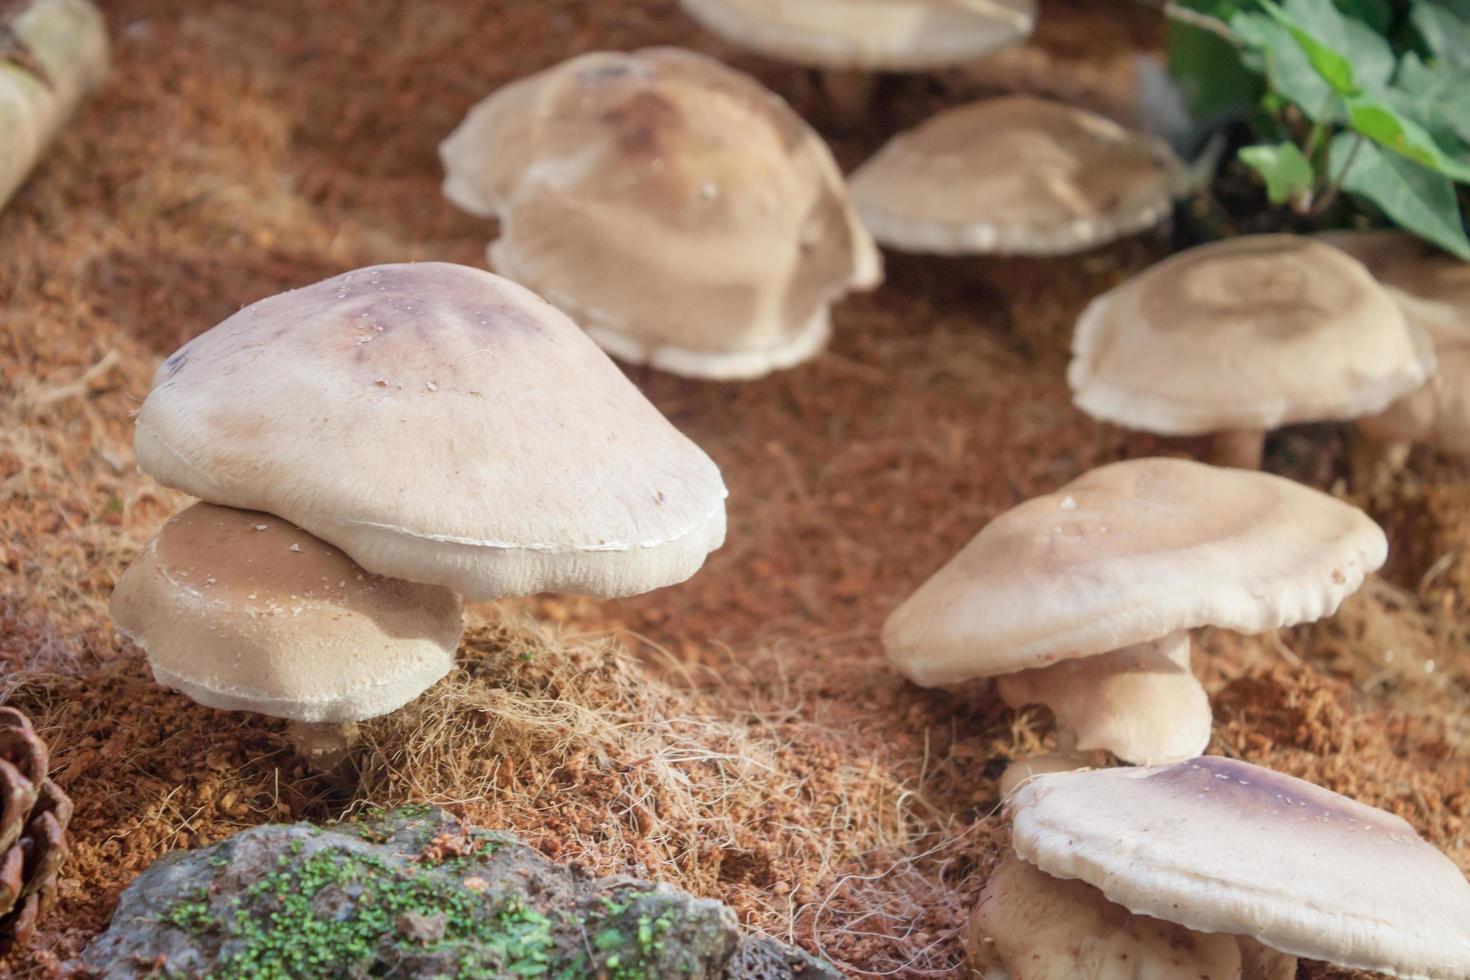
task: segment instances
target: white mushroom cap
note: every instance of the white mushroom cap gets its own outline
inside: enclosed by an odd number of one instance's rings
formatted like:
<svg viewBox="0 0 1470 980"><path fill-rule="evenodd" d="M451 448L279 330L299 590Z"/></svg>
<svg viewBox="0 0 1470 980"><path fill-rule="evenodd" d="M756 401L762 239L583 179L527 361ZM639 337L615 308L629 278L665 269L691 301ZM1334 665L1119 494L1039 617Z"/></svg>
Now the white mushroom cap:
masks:
<svg viewBox="0 0 1470 980"><path fill-rule="evenodd" d="M881 281L881 257L849 204L843 179L824 142L784 102L750 78L703 56L675 49L587 54L505 87L479 104L441 147L448 197L469 210L500 217L502 234L489 253L496 270L542 293L577 320L600 345L619 358L691 376L725 379L754 377L796 364L823 349L829 334L828 307L850 290L871 288Z"/></svg>
<svg viewBox="0 0 1470 980"><path fill-rule="evenodd" d="M275 513L341 549L365 568L385 575L449 587L474 598L560 591L612 597L650 590L689 578L724 538L726 492L716 465L666 420L571 320L520 286L479 270L442 263L372 266L254 303L187 344L167 360L137 418L135 445L141 467L159 481L215 503Z"/></svg>
<svg viewBox="0 0 1470 980"><path fill-rule="evenodd" d="M1044 255L1080 252L1153 226L1172 212L1173 198L1183 185L1183 168L1165 142L1127 130L1101 116L1056 102L1027 96L1011 96L984 100L942 112L916 128L897 136L851 177L852 196L865 225L883 245L908 251L948 254L997 253Z"/></svg>
<svg viewBox="0 0 1470 980"><path fill-rule="evenodd" d="M1387 558L1384 533L1360 510L1320 492L1276 476L1173 459L1144 459L1115 463L1091 471L1055 492L1026 502L997 517L891 615L882 633L886 656L919 685L936 685L1013 672L1150 642L1177 631L1210 625L1251 634L1326 616Z"/></svg>
<svg viewBox="0 0 1470 980"><path fill-rule="evenodd" d="M1228 429L1267 429L1298 422L1349 419L1376 412L1423 383L1433 371L1434 359L1428 337L1408 323L1391 296L1362 265L1341 251L1308 238L1271 235L1242 237L1195 248L1167 259L1092 301L1077 324L1068 376L1077 406L1094 417L1137 429L1171 435L1201 434Z"/></svg>
<svg viewBox="0 0 1470 980"><path fill-rule="evenodd" d="M1211 757L1154 769L1113 769L1037 777L1013 797L1013 844L1018 855L1052 876L1083 880L1135 914L1154 916L1200 931L1248 935L1281 952L1404 977L1463 977L1470 974L1470 885L1457 867L1400 818L1291 777L1245 763Z"/></svg>
<svg viewBox="0 0 1470 980"><path fill-rule="evenodd" d="M1009 853L988 877L965 938L972 965L983 980L1029 980L1033 978L1074 978L1090 980L1137 980L1141 978L1188 978L1192 980L1240 980L1243 956L1236 936L1204 935L1162 919L1136 915L1105 898L1097 889L1078 881L1054 878Z"/></svg>
<svg viewBox="0 0 1470 980"><path fill-rule="evenodd" d="M997 691L1012 708L1040 703L1052 710L1058 729L1071 734L1077 752L1107 750L1129 764L1153 765L1193 758L1204 751L1211 737L1212 712L1207 694L1190 669L1190 643L1187 631L1178 631L1161 639L1102 654L1060 661L1049 666L1002 675L997 679Z"/></svg>
<svg viewBox="0 0 1470 980"><path fill-rule="evenodd" d="M1035 27L1037 0L680 0L685 11L707 29L737 45L770 57L820 68L904 71L919 71L968 62L1024 40Z"/></svg>
<svg viewBox="0 0 1470 980"><path fill-rule="evenodd" d="M1431 340L1437 361L1434 376L1424 385L1395 402L1381 414L1359 418L1358 427L1371 438L1382 441L1424 443L1448 453L1470 456L1470 264L1456 259L1402 232L1326 232L1317 238L1354 256L1385 284L1410 321L1422 327Z"/></svg>
<svg viewBox="0 0 1470 980"><path fill-rule="evenodd" d="M462 627L460 599L448 590L369 574L336 549L272 515L202 504L193 505L170 519L119 579L111 600L111 616L120 629L146 651L156 679L205 705L308 722L349 723L391 712L415 698L451 670Z"/></svg>

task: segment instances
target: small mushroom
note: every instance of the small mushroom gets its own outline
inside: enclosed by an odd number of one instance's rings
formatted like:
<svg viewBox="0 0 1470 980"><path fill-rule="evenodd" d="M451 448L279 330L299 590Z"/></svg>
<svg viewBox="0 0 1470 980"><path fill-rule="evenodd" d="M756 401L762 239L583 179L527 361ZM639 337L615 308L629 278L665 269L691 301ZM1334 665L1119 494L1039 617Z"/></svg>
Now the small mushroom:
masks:
<svg viewBox="0 0 1470 980"><path fill-rule="evenodd" d="M172 517L120 577L111 600L110 614L120 630L146 652L156 681L210 707L249 712L290 720L289 735L302 753L326 769L334 766L353 737L357 722L398 710L451 670L462 629L461 600L450 590L367 573L339 550L272 515L198 503Z"/></svg>
<svg viewBox="0 0 1470 980"><path fill-rule="evenodd" d="M1470 885L1456 866L1398 817L1272 770L1222 758L1199 758L1161 768L1103 770L1042 776L1025 785L1011 800L1014 849L986 884L969 933L970 952L988 980L1004 977L1207 977L1211 980L1290 980L1300 957L1405 977L1444 978L1470 976Z"/></svg>
<svg viewBox="0 0 1470 980"><path fill-rule="evenodd" d="M852 196L864 223L881 244L904 251L955 254L1057 255L1084 251L1153 226L1172 213L1173 199L1183 187L1185 169L1165 143L1145 134L1132 132L1092 112L1030 96L1010 96L979 101L942 112L913 130L898 135L851 177Z"/></svg>
<svg viewBox="0 0 1470 980"><path fill-rule="evenodd" d="M1428 380L1435 366L1430 340L1405 318L1393 298L1359 262L1339 250L1302 236L1247 236L1195 248L1165 260L1092 301L1077 323L1068 378L1078 407L1096 418L1161 435L1216 435L1214 462L1257 469L1266 430L1293 423L1352 419L1378 412Z"/></svg>
<svg viewBox="0 0 1470 980"><path fill-rule="evenodd" d="M769 57L822 70L825 87L837 110L848 119L861 113L869 105L874 71L917 72L949 67L969 62L1024 41L1034 29L1037 13L1036 0L680 0L685 11L707 29L731 43Z"/></svg>
<svg viewBox="0 0 1470 980"><path fill-rule="evenodd" d="M1397 400L1383 412L1358 419L1357 429L1366 438L1355 462L1364 482L1380 486L1405 464L1412 444L1423 444L1450 455L1470 456L1470 266L1406 234L1385 230L1380 232L1340 232L1321 234L1317 238L1354 256L1392 293L1410 322L1422 328L1433 344L1437 370L1425 385Z"/></svg>
<svg viewBox="0 0 1470 980"><path fill-rule="evenodd" d="M1211 734L1211 713L1205 693L1188 668L1188 630L1210 625L1253 634L1330 615L1387 556L1384 534L1361 510L1281 477L1172 459L1143 459L1107 465L998 516L890 616L882 633L887 658L912 681L934 687L980 677L997 677L1000 694L1012 706L1047 704L1055 713L1062 751L1109 751L1128 762L1160 764L1201 753Z"/></svg>
<svg viewBox="0 0 1470 980"><path fill-rule="evenodd" d="M875 287L881 280L881 257L848 201L845 183L824 142L782 100L750 78L701 55L675 49L587 54L502 88L476 106L441 147L447 197L469 212L499 217L502 234L489 251L495 270L542 293L579 322L599 345L619 359L693 377L743 380L793 366L818 354L830 338L830 307L849 291Z"/></svg>
<svg viewBox="0 0 1470 980"><path fill-rule="evenodd" d="M339 549L368 571L484 599L559 590L611 598L648 591L689 578L724 538L726 491L715 463L672 426L580 329L556 309L520 286L483 271L441 262L368 267L259 301L189 342L165 362L137 416L135 446L140 466L158 481L219 505L275 514Z"/></svg>

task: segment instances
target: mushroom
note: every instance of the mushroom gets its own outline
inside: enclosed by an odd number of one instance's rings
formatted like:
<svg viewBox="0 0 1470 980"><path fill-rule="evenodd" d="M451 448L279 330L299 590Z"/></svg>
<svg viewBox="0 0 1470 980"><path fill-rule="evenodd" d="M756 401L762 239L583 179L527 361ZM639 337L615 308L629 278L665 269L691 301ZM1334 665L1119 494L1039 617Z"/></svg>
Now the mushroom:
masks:
<svg viewBox="0 0 1470 980"><path fill-rule="evenodd" d="M1189 669L1187 630L1210 625L1253 634L1326 616L1386 559L1387 543L1382 531L1361 511L1327 495L1276 476L1171 459L1144 459L1109 464L998 516L890 616L882 632L886 656L904 674L922 686L940 686L979 677L999 677L998 691L1012 708L1039 702L1053 709L1063 752L1109 751L1125 761L1148 764L1190 758L1203 750L1210 737L1211 713L1205 693Z"/></svg>
<svg viewBox="0 0 1470 980"><path fill-rule="evenodd" d="M354 735L357 722L398 710L444 676L452 667L462 628L461 601L450 589L407 582L366 572L340 551L273 515L198 503L172 517L120 577L112 596L110 614L121 631L146 652L156 680L206 706L288 719L290 736L302 753L328 769L337 762Z"/></svg>
<svg viewBox="0 0 1470 980"><path fill-rule="evenodd" d="M1010 96L983 100L942 112L913 130L898 135L851 177L852 196L863 222L882 245L906 251L951 254L987 253L1053 255L1081 252L1150 227L1168 216L1184 181L1184 169L1166 143L1145 134L1132 132L1092 112L1031 96Z"/></svg>
<svg viewBox="0 0 1470 980"><path fill-rule="evenodd" d="M850 119L869 104L874 71L916 72L949 67L969 62L1024 41L1033 31L1037 14L1036 0L680 0L685 11L707 29L731 43L769 57L823 70L823 84L838 111Z"/></svg>
<svg viewBox="0 0 1470 980"><path fill-rule="evenodd" d="M849 291L874 287L882 280L881 258L848 201L842 176L824 143L788 105L750 78L706 57L673 48L587 54L502 88L477 105L440 148L446 172L445 195L469 212L499 217L502 233L488 253L495 270L545 295L580 323L601 347L623 360L694 378L751 379L808 360L825 347L830 333L830 306Z"/></svg>
<svg viewBox="0 0 1470 980"><path fill-rule="evenodd" d="M1422 328L1432 342L1437 366L1434 374L1425 385L1399 399L1379 414L1358 419L1357 428L1366 439L1357 455L1358 470L1370 484L1380 484L1406 463L1411 444L1424 444L1449 455L1470 456L1470 263L1462 262L1402 232L1326 232L1317 238L1354 256L1392 293L1410 322Z"/></svg>
<svg viewBox="0 0 1470 980"><path fill-rule="evenodd" d="M1444 978L1470 976L1470 885L1455 865L1400 818L1295 778L1243 762L1217 758L1200 758L1162 768L1105 770L1040 776L1021 789L1011 801L1014 851L986 884L969 934L971 951L987 978L1201 976L1214 980L1286 980L1295 975L1296 956L1403 977Z"/></svg>
<svg viewBox="0 0 1470 980"><path fill-rule="evenodd" d="M1214 462L1255 469L1259 467L1266 430L1293 423L1351 419L1381 411L1394 400L1422 385L1434 370L1433 350L1425 333L1406 320L1393 298L1360 263L1341 251L1308 238L1285 235L1246 236L1194 248L1164 260L1092 301L1077 323L1068 377L1077 406L1097 419L1164 435L1215 434Z"/></svg>
<svg viewBox="0 0 1470 980"><path fill-rule="evenodd" d="M86 95L100 84L108 69L109 47L104 16L90 0L22 0L6 4L0 15L0 135L0 206L4 205L32 169L47 144L52 141Z"/></svg>
<svg viewBox="0 0 1470 980"><path fill-rule="evenodd" d="M253 303L188 343L164 362L137 416L135 446L140 466L162 483L220 505L275 514L339 549L368 571L482 598L561 590L609 598L648 591L689 578L725 537L725 489L716 465L662 416L574 323L528 290L483 271L441 262L368 267Z"/></svg>

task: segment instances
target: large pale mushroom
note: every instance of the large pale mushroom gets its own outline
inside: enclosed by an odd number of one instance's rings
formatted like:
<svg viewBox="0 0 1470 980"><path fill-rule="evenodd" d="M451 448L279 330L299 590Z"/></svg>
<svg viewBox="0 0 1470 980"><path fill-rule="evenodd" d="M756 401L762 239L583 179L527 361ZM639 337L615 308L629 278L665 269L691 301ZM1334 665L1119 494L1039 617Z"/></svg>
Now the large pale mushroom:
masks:
<svg viewBox="0 0 1470 980"><path fill-rule="evenodd" d="M1161 262L1092 301L1077 323L1068 377L1077 406L1098 419L1163 435L1216 435L1215 461L1250 468L1259 467L1265 431L1292 423L1353 419L1378 412L1425 382L1434 371L1434 354L1426 334L1407 320L1389 292L1358 261L1339 250L1307 237L1271 235L1244 237L1194 248Z"/></svg>
<svg viewBox="0 0 1470 980"><path fill-rule="evenodd" d="M303 753L329 765L349 741L357 722L394 711L418 696L451 670L462 628L460 599L446 588L411 583L366 572L337 549L272 515L199 503L173 516L120 577L109 610L119 629L146 652L156 680L206 706L288 719L290 736Z"/></svg>
<svg viewBox="0 0 1470 980"><path fill-rule="evenodd" d="M489 251L495 270L543 294L575 319L599 345L620 359L689 376L722 379L752 378L802 362L819 352L829 340L831 305L851 290L871 288L881 280L881 257L849 204L843 179L824 142L785 103L750 78L708 58L674 48L587 54L502 88L476 106L441 148L447 197L468 211L500 218L501 235Z"/></svg>
<svg viewBox="0 0 1470 980"><path fill-rule="evenodd" d="M825 86L840 111L852 117L870 100L873 71L916 72L944 68L970 62L1024 41L1033 31L1037 14L1037 0L681 0L682 6L698 23L731 43L766 56L823 70Z"/></svg>
<svg viewBox="0 0 1470 980"><path fill-rule="evenodd" d="M1423 444L1450 455L1470 456L1470 264L1459 260L1407 234L1390 231L1371 232L1336 232L1319 235L1318 239L1356 257L1391 292L1410 321L1422 328L1433 344L1436 362L1435 374L1423 386L1401 398L1380 413L1358 419L1357 426L1372 449L1361 454L1359 461L1371 484L1403 466L1412 444Z"/></svg>
<svg viewBox="0 0 1470 980"><path fill-rule="evenodd" d="M1399 818L1301 780L1248 764L1219 758L1200 758L1158 769L1116 769L1040 776L1021 789L1011 801L1014 852L986 884L969 935L972 957L986 980L1046 980L1068 978L1188 977L1215 980L1290 980L1300 957L1403 977L1456 979L1470 975L1470 885L1456 866Z"/></svg>
<svg viewBox="0 0 1470 980"><path fill-rule="evenodd" d="M1204 691L1189 669L1189 630L1209 625L1254 634L1330 615L1387 556L1383 532L1362 511L1317 491L1272 475L1170 459L1143 459L1112 464L1089 472L1053 493L1027 501L996 518L888 618L882 640L888 659L917 684L936 687L978 677L997 677L1000 695L1014 707L1040 702L1053 709L1063 751L1108 751L1128 762L1157 763L1189 758L1203 751L1211 732L1211 712Z"/></svg>
<svg viewBox="0 0 1470 980"><path fill-rule="evenodd" d="M372 266L254 303L185 345L165 362L137 416L135 446L141 467L161 482L213 503L276 514L332 545L369 571L413 582L440 585L473 598L565 591L607 597L635 594L685 580L724 539L726 492L716 465L662 416L573 322L517 284L479 270L442 263Z"/></svg>
<svg viewBox="0 0 1470 980"><path fill-rule="evenodd" d="M862 220L881 244L906 251L951 254L988 253L1046 255L1080 252L1148 228L1168 216L1183 183L1183 167L1165 143L1145 134L1132 132L1095 113L1028 95L983 100L943 112L910 131L897 136L851 177L852 195Z"/></svg>
<svg viewBox="0 0 1470 980"><path fill-rule="evenodd" d="M20 0L0 8L0 207L5 204L87 93L101 83L109 63L109 47L103 15L90 0Z"/></svg>

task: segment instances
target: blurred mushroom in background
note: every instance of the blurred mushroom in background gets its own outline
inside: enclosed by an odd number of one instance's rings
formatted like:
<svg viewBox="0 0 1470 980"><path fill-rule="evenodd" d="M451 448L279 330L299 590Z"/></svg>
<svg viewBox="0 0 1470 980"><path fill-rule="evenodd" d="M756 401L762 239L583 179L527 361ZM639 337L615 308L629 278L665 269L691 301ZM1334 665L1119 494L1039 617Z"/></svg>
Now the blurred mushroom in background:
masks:
<svg viewBox="0 0 1470 980"><path fill-rule="evenodd" d="M1281 477L1172 459L1142 459L1107 465L998 516L892 614L882 630L886 657L912 681L930 687L996 676L998 692L1010 707L1044 703L1055 714L1060 755L1034 764L1043 772L1101 761L1085 754L1106 751L1129 763L1154 764L1190 758L1204 751L1211 734L1211 708L1189 665L1189 630L1210 625L1252 635L1330 615L1387 556L1385 534L1361 510ZM1008 789L1028 773L1021 768L1003 780Z"/></svg>
<svg viewBox="0 0 1470 980"><path fill-rule="evenodd" d="M1151 227L1171 215L1174 197L1184 188L1184 169L1166 143L1146 134L1131 132L1095 113L1028 95L983 100L943 112L910 131L897 136L851 177L852 196L864 223L882 245L905 251L950 254L1062 255L1085 251Z"/></svg>
<svg viewBox="0 0 1470 980"><path fill-rule="evenodd" d="M1295 778L1239 761L1208 757L1152 769L1116 769L1040 776L1010 800L1013 849L986 883L967 938L972 965L983 979L1185 977L1218 980L1291 980L1299 957L1404 977L1447 978L1470 975L1470 885L1452 861L1424 840L1401 818Z"/></svg>
<svg viewBox="0 0 1470 980"><path fill-rule="evenodd" d="M113 593L109 612L121 631L146 652L156 680L206 706L288 719L290 738L302 754L327 769L336 764L351 741L358 722L398 710L439 680L451 670L462 629L461 599L448 589L402 581L366 572L335 548L272 515L199 503L172 517L122 575Z"/></svg>
<svg viewBox="0 0 1470 980"><path fill-rule="evenodd" d="M1389 290L1410 322L1422 328L1433 344L1436 363L1435 373L1424 385L1394 402L1383 412L1358 419L1357 430L1364 437L1355 454L1355 470L1359 483L1379 489L1406 464L1411 446L1421 444L1448 455L1470 457L1470 266L1416 237L1396 231L1322 233L1316 238L1357 258Z"/></svg>
<svg viewBox="0 0 1470 980"><path fill-rule="evenodd" d="M1190 249L1153 266L1092 301L1077 322L1068 377L1076 405L1095 418L1160 435L1214 435L1213 463L1255 469L1260 465L1266 431L1294 423L1354 419L1382 411L1395 400L1421 386L1434 373L1434 352L1425 332L1406 319L1394 298L1357 259L1311 238L1284 235L1245 236Z"/></svg>
<svg viewBox="0 0 1470 980"><path fill-rule="evenodd" d="M973 61L1022 42L1032 34L1037 16L1037 0L680 0L685 11L707 29L731 43L764 56L820 70L827 95L844 119L858 117L870 104L875 72L919 72L947 68Z"/></svg>
<svg viewBox="0 0 1470 980"><path fill-rule="evenodd" d="M107 71L110 51L102 13L88 0L21 0L0 7L0 208L8 201L84 97L101 82Z"/></svg>
<svg viewBox="0 0 1470 980"><path fill-rule="evenodd" d="M441 147L446 197L471 213L500 218L501 234L488 253L496 271L548 297L615 358L691 377L746 380L798 364L822 351L830 336L830 306L850 291L874 288L882 279L881 258L849 203L841 174L824 142L785 102L750 78L701 55L661 47L632 53L590 53L504 87L477 105Z"/></svg>

